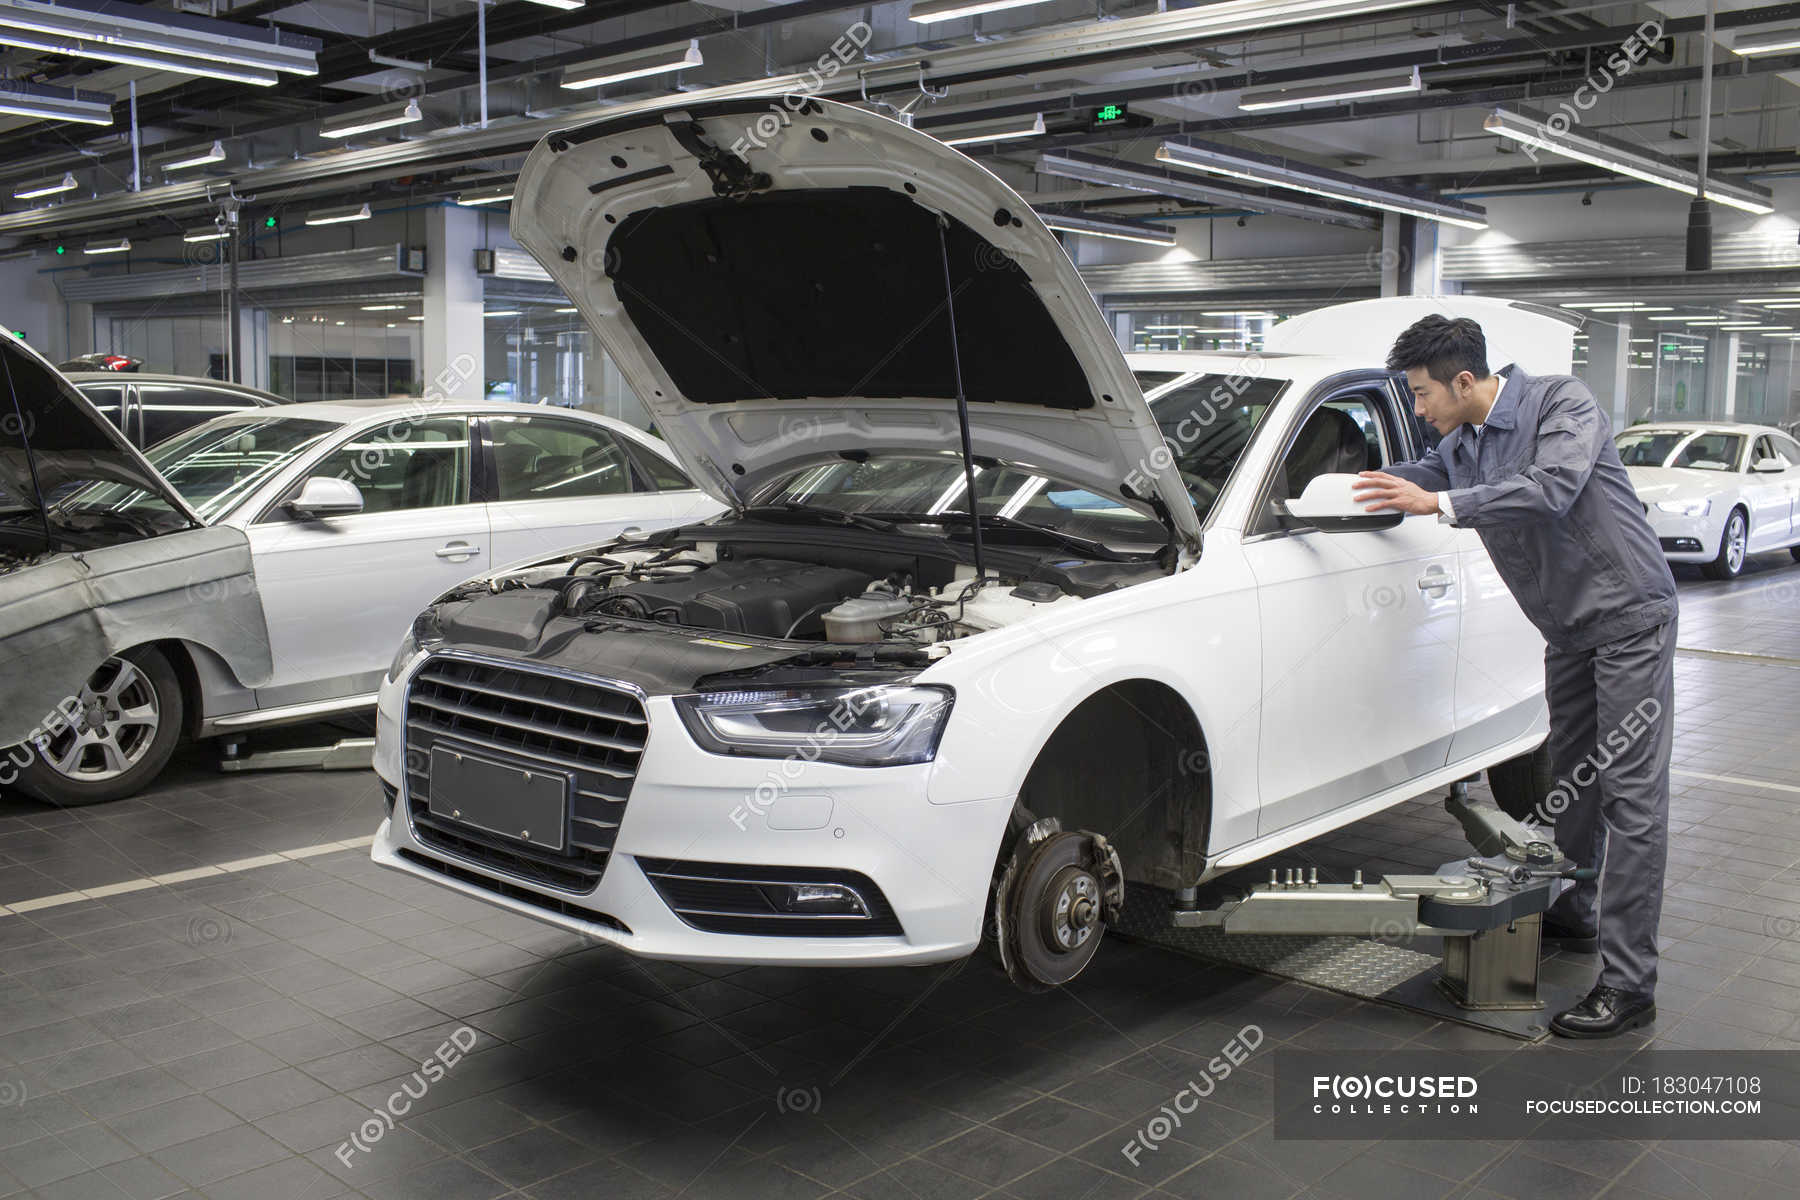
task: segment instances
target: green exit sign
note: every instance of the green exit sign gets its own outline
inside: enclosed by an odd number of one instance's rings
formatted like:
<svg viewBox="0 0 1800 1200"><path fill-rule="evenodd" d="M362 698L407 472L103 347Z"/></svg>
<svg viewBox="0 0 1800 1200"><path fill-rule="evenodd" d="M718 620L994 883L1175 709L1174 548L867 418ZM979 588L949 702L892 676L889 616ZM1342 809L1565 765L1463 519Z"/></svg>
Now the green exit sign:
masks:
<svg viewBox="0 0 1800 1200"><path fill-rule="evenodd" d="M1091 127L1097 129L1112 127L1127 124L1129 120L1129 112L1124 104L1107 104L1098 107L1092 112Z"/></svg>

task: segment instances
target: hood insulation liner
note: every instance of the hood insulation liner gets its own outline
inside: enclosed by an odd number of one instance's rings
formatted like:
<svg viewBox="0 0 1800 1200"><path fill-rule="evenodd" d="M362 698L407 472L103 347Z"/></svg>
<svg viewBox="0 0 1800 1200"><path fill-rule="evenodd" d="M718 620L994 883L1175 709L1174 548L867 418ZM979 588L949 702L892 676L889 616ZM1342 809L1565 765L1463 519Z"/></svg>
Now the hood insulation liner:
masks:
<svg viewBox="0 0 1800 1200"><path fill-rule="evenodd" d="M938 217L909 198L881 187L770 192L641 210L626 217L608 241L605 264L627 314L689 402L709 404L768 398L956 398ZM1014 402L1063 409L1093 408L1084 371L1022 269L1005 253L953 218L944 229L964 384L970 403ZM1015 219L998 211L998 224Z"/></svg>

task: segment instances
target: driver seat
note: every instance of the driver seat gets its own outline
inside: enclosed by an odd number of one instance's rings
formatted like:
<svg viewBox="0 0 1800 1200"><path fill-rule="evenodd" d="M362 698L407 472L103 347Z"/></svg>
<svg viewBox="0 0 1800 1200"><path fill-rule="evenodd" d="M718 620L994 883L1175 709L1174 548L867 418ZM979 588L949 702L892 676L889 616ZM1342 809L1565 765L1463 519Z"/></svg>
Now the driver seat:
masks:
<svg viewBox="0 0 1800 1200"><path fill-rule="evenodd" d="M1368 439L1355 419L1341 410L1322 406L1308 418L1277 473L1272 499L1287 500L1299 496L1313 479L1323 474L1354 473L1369 469L1371 461Z"/></svg>

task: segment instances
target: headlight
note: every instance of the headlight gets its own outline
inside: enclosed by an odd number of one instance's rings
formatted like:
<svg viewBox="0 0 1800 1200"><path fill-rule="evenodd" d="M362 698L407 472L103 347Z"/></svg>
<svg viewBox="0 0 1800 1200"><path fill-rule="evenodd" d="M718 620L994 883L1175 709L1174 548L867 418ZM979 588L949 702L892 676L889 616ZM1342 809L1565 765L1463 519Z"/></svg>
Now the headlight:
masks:
<svg viewBox="0 0 1800 1200"><path fill-rule="evenodd" d="M390 682L397 681L414 660L421 654L444 640L444 635L434 606L420 613L404 636L388 669L386 678Z"/></svg>
<svg viewBox="0 0 1800 1200"><path fill-rule="evenodd" d="M784 689L721 692L676 697L677 708L691 735L702 748L717 754L773 758L793 757L856 766L891 766L931 761L954 700L950 689L930 686L885 685L794 690Z"/></svg>
<svg viewBox="0 0 1800 1200"><path fill-rule="evenodd" d="M1711 499L1696 499L1694 500L1673 500L1656 502L1655 506L1659 511L1673 515L1692 517L1705 516L1710 512Z"/></svg>

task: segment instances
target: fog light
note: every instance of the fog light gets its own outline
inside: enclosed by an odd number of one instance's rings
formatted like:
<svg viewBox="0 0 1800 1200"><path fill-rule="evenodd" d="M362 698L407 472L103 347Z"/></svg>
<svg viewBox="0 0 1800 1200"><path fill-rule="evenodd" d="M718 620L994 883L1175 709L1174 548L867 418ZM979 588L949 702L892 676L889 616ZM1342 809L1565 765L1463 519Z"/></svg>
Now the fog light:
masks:
<svg viewBox="0 0 1800 1200"><path fill-rule="evenodd" d="M868 910L861 897L853 888L836 884L778 884L764 886L763 891L778 912L812 915L849 915L868 917Z"/></svg>

